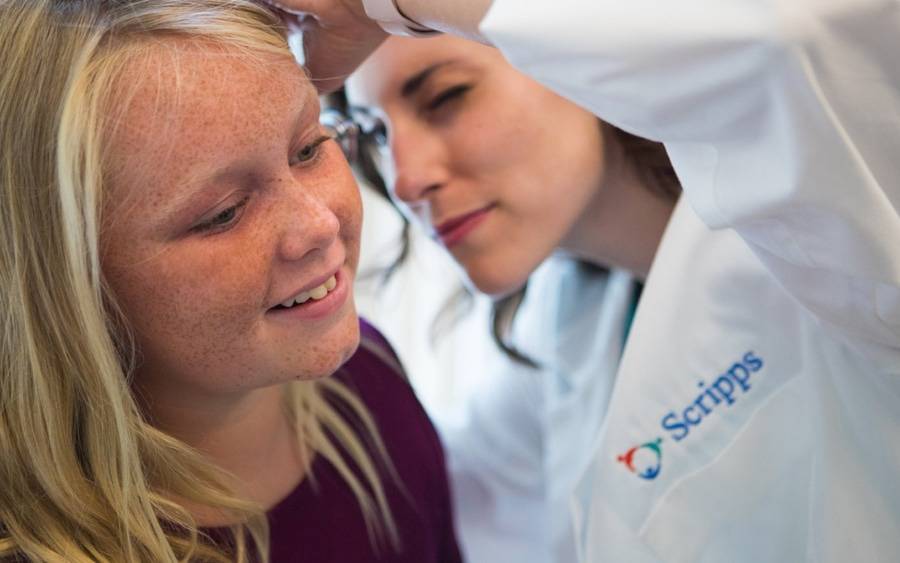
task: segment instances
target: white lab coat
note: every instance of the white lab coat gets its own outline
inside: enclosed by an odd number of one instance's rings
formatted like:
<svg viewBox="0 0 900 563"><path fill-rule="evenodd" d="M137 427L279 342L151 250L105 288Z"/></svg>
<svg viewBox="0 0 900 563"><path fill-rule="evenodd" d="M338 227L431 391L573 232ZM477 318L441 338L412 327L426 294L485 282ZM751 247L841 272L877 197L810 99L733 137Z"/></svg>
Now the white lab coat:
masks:
<svg viewBox="0 0 900 563"><path fill-rule="evenodd" d="M530 278L528 295L515 319L512 338L521 350L542 364L537 370L512 362L491 340L489 328L490 299L477 295L470 312L432 344L429 337L435 316L448 296L458 289L459 278L446 253L414 229L410 257L384 286L377 278L360 277L355 289L358 310L387 334L402 360L419 397L438 428L444 442L453 495L458 539L467 563L541 563L574 561L576 547L569 500L593 456L584 443L599 433L614 375L622 350L624 319L631 302L632 279L624 272L586 274L576 263L564 257L551 257ZM385 256L394 256L399 226L397 214L369 190L363 191L366 222L360 272L383 270Z"/></svg>
<svg viewBox="0 0 900 563"><path fill-rule="evenodd" d="M522 70L627 131L666 142L687 197L676 209L656 258L617 377L607 415L593 445L596 454L573 505L585 561L756 561L900 561L900 226L900 62L900 4L895 0L630 0L495 0L481 29Z"/></svg>
<svg viewBox="0 0 900 563"><path fill-rule="evenodd" d="M577 549L570 501L593 456L589 445L602 426L624 337L623 332L634 289L632 278L624 272L586 274L577 263L562 257L552 257L530 277L527 297L516 317L511 339L519 349L541 365L538 369L525 368L499 355L483 365L473 366L485 378L482 385L471 390L458 425L442 425L441 430L448 456L458 527L468 562L477 563L511 562L520 563L569 562L575 560Z"/></svg>

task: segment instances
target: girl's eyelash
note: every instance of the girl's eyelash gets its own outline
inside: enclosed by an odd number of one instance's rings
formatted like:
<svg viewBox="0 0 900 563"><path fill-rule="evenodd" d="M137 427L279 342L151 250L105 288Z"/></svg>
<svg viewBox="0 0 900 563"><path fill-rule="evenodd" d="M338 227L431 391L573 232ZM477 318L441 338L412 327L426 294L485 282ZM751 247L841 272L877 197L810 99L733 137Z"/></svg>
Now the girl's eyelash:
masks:
<svg viewBox="0 0 900 563"><path fill-rule="evenodd" d="M437 96L428 103L427 108L428 111L432 111L437 109L445 103L466 93L471 89L471 85L465 84L460 84L444 91Z"/></svg>
<svg viewBox="0 0 900 563"><path fill-rule="evenodd" d="M217 213L214 217L197 225L191 229L194 232L203 233L226 230L234 224L239 218L240 211L245 207L248 202L249 198L245 197L240 202ZM319 147L324 143L334 138L329 135L323 135L311 143L303 147L293 155L290 162L291 166L302 165L307 165L316 161L320 154ZM304 151L311 151L308 158L299 158Z"/></svg>
<svg viewBox="0 0 900 563"><path fill-rule="evenodd" d="M323 135L294 153L290 162L291 166L298 165L305 165L316 161L321 151L319 150L322 144L335 138L331 135ZM312 151L308 159L302 160L298 158L304 151Z"/></svg>
<svg viewBox="0 0 900 563"><path fill-rule="evenodd" d="M218 213L210 219L198 225L191 230L198 232L206 232L216 230L223 230L231 225L237 220L239 212L247 205L249 197L245 197L238 203ZM223 218L226 218L226 221L220 222L218 221Z"/></svg>

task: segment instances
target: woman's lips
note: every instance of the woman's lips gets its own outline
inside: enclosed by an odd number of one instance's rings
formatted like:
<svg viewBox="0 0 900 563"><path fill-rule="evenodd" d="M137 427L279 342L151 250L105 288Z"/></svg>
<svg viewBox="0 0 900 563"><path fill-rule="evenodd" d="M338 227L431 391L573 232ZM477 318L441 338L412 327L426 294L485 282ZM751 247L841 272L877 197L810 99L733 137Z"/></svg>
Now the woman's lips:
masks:
<svg viewBox="0 0 900 563"><path fill-rule="evenodd" d="M485 220L494 207L494 203L478 210L455 217L441 223L435 230L437 237L441 240L445 247L449 248L459 243Z"/></svg>

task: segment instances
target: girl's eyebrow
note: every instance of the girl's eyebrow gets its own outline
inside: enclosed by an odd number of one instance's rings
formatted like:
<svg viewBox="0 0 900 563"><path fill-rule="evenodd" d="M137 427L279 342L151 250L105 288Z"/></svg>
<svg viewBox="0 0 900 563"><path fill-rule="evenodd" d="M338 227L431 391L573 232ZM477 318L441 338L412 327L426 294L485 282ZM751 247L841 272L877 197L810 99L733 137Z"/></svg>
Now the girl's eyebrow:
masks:
<svg viewBox="0 0 900 563"><path fill-rule="evenodd" d="M235 159L211 169L205 169L182 180L181 184L184 188L171 196L162 211L161 217L165 218L174 217L179 217L191 210L192 204L200 198L205 193L216 190L234 183L235 176L245 176L246 170L242 165L236 171L236 166L241 159ZM304 123L309 120L317 126L319 121L310 119L318 111L318 104L312 100L310 103L298 104L291 123L290 136L292 144L298 132L305 129Z"/></svg>

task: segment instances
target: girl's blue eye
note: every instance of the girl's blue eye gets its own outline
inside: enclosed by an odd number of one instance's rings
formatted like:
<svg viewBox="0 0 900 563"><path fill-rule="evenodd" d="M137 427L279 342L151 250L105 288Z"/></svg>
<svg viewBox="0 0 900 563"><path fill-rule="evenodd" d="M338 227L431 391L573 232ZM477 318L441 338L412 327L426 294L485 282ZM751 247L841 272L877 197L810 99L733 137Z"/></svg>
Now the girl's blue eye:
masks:
<svg viewBox="0 0 900 563"><path fill-rule="evenodd" d="M247 203L247 198L244 198L241 202L222 211L210 219L199 225L194 228L195 231L202 232L218 230L224 230L233 225L236 221L241 210Z"/></svg>
<svg viewBox="0 0 900 563"><path fill-rule="evenodd" d="M232 207L215 216L209 223L212 226L220 226L225 225L229 223L233 220L236 215L237 211L236 207Z"/></svg>
<svg viewBox="0 0 900 563"><path fill-rule="evenodd" d="M332 140L332 136L322 136L311 143L305 146L295 153L291 161L291 165L296 165L308 163L314 161L319 154L321 145L327 141Z"/></svg>
<svg viewBox="0 0 900 563"><path fill-rule="evenodd" d="M309 145L300 150L297 154L297 162L305 162L310 160L315 157L317 150L317 146Z"/></svg>

